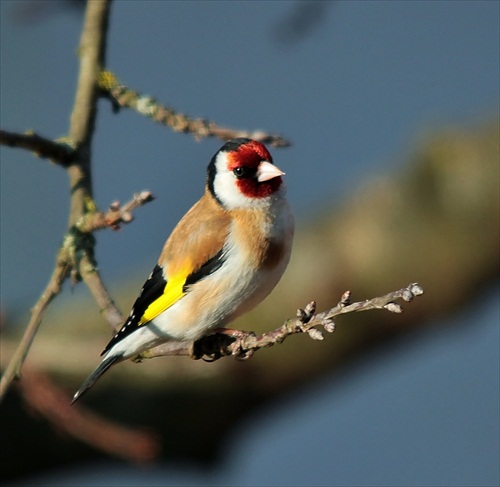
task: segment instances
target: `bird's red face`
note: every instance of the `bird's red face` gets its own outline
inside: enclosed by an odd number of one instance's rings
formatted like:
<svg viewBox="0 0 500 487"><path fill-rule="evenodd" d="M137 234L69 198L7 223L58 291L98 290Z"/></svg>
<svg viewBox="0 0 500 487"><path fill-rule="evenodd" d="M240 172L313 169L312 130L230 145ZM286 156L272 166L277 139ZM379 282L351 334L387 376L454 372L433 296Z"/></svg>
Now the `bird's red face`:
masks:
<svg viewBox="0 0 500 487"><path fill-rule="evenodd" d="M249 139L241 138L231 140L223 146L213 158L208 169L208 186L213 195L227 209L251 206L259 201L263 201L278 191L282 183L283 172L272 163L272 156L262 143Z"/></svg>
<svg viewBox="0 0 500 487"><path fill-rule="evenodd" d="M250 140L249 142L239 146L237 150L228 153L228 168L236 177L236 184L239 189L245 196L253 198L264 198L269 196L279 189L282 183L282 173L279 169L272 165L272 156L264 145L256 141Z"/></svg>

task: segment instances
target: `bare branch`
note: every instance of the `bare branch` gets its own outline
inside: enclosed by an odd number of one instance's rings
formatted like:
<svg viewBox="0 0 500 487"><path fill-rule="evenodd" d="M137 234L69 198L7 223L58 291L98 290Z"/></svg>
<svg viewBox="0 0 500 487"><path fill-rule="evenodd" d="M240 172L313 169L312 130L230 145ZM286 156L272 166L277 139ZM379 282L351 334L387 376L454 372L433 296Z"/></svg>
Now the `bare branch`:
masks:
<svg viewBox="0 0 500 487"><path fill-rule="evenodd" d="M359 302L351 303L350 298L352 294L348 291L343 294L337 306L321 313L315 314L316 305L314 301L310 303L304 308L298 310L297 317L286 321L283 325L276 329L258 336L252 332L231 330L231 333L217 333L205 337L195 342L182 342L168 343L158 346L139 355L136 360L148 359L160 356L181 355L189 356L194 359L206 358L212 362L222 357L231 355L241 359L250 358L256 351L282 342L291 335L299 333L307 333L312 339L323 340L323 333L316 327L321 327L331 334L335 329L334 317L342 314L377 309L384 309L391 312L402 313L402 308L396 301L401 299L409 303L415 297L423 294L423 289L418 283L413 283L406 287L382 296Z"/></svg>
<svg viewBox="0 0 500 487"><path fill-rule="evenodd" d="M110 210L106 213L99 212L87 213L66 234L59 252L55 270L46 289L33 309L31 318L22 338L0 381L0 401L4 396L12 381L20 376L20 372L40 325L44 314L48 306L55 296L60 292L62 284L70 273L76 271L78 277L82 278L88 287L97 303L101 312L114 331L124 322L124 318L108 292L99 274L93 255L94 240L91 233L96 230L108 227L117 228L120 222L128 223L133 220L132 211L153 199L152 193L145 191L134 195L131 201L120 207L118 203L113 203Z"/></svg>
<svg viewBox="0 0 500 487"><path fill-rule="evenodd" d="M54 271L46 289L36 304L26 330L19 344L0 381L0 401L3 399L13 379L20 376L20 372L48 305L59 292L63 283L73 270L77 275L81 272L78 267L79 262L87 262L82 257L92 256L94 241L92 235L86 235L85 239L75 239L74 224L93 208L90 172L90 144L95 122L96 108L99 92L96 82L97 76L103 66L110 0L94 0L88 2L80 44L80 68L77 91L70 125L69 138L75 146L74 160L67 168L71 189L71 205L68 225L69 229L59 250ZM76 242L83 247L72 246Z"/></svg>
<svg viewBox="0 0 500 487"><path fill-rule="evenodd" d="M69 140L62 139L58 141L53 141L40 136L33 132L28 132L21 134L0 130L0 144L15 148L21 148L29 150L38 157L43 158L48 158L54 163L66 168L72 163L76 155L73 145Z"/></svg>
<svg viewBox="0 0 500 487"><path fill-rule="evenodd" d="M110 4L110 0L94 0L87 3L85 16L79 48L80 66L74 104L70 119L69 138L75 143L78 157L76 162L67 169L70 182L71 196L68 228L72 227L81 216L88 212L89 201L92 197L92 186L90 161L91 147L91 141L94 129L99 95L99 88L97 84L97 77L105 62L105 48Z"/></svg>
<svg viewBox="0 0 500 487"><path fill-rule="evenodd" d="M143 191L140 193L136 193L131 200L121 207L119 202L113 202L106 213L99 211L94 211L84 214L75 224L75 228L84 233L91 233L98 230L106 228L111 228L118 231L121 223L130 223L134 219L132 212L137 208L151 201L155 198L150 191Z"/></svg>
<svg viewBox="0 0 500 487"><path fill-rule="evenodd" d="M168 107L160 104L153 97L141 95L137 92L121 84L114 74L109 71L102 71L98 81L101 88L114 103L115 108L120 107L126 107L150 118L154 121L170 127L175 131L192 134L198 139L209 137L216 137L222 140L227 140L238 137L248 137L274 147L285 147L291 145L288 140L279 135L268 134L261 131L250 132L220 127L216 123L200 118L191 118Z"/></svg>
<svg viewBox="0 0 500 487"><path fill-rule="evenodd" d="M115 333L126 320L114 302L103 281L97 269L97 265L92 254L86 253L81 259L79 267L81 277L89 289L99 307L100 311Z"/></svg>
<svg viewBox="0 0 500 487"><path fill-rule="evenodd" d="M71 139L77 141L83 148L84 152L83 157L88 157L87 153L94 130L97 111L97 100L99 96L99 88L97 82L98 75L105 63L106 40L107 34L110 4L110 0L94 0L87 3L87 5L79 47L80 64L75 101L71 115L69 135Z"/></svg>
<svg viewBox="0 0 500 487"><path fill-rule="evenodd" d="M12 381L20 376L20 372L43 318L45 312L51 301L60 293L61 287L66 278L69 273L69 265L63 260L58 258L55 269L45 290L32 310L31 316L30 320L21 340L18 345L16 350L2 376L0 382L0 403L5 395Z"/></svg>
<svg viewBox="0 0 500 487"><path fill-rule="evenodd" d="M136 193L131 200L121 207L118 201L112 203L108 212L93 211L82 216L69 231L64 241L67 248L67 253L73 257L72 265L89 289L99 307L101 313L115 332L124 322L124 317L114 302L101 277L93 253L93 238L91 234L99 229L110 228L116 230L120 228L120 223L130 223L133 219L133 210L153 200L154 196L148 190L140 193ZM90 238L90 245L86 244Z"/></svg>

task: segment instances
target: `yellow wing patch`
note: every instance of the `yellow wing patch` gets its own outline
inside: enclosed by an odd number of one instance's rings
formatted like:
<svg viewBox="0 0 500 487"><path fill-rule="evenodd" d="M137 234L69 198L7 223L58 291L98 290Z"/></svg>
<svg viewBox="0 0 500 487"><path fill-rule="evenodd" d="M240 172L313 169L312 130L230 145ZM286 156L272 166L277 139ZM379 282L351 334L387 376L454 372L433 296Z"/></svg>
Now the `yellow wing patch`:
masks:
<svg viewBox="0 0 500 487"><path fill-rule="evenodd" d="M181 270L183 271L169 278L162 294L162 295L152 302L146 309L138 324L140 326L152 320L174 304L185 295L184 285L189 274L191 266L186 265Z"/></svg>

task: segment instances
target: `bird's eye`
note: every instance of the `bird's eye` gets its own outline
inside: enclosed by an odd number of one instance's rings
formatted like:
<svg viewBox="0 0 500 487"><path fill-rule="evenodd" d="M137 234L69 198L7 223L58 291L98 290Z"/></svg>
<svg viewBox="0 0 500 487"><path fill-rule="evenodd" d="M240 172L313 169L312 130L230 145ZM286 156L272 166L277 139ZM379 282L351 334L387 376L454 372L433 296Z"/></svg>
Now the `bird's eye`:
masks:
<svg viewBox="0 0 500 487"><path fill-rule="evenodd" d="M250 170L247 168L242 166L238 166L240 167L236 167L233 171L234 176L235 175L237 179L241 179L249 176L250 174Z"/></svg>

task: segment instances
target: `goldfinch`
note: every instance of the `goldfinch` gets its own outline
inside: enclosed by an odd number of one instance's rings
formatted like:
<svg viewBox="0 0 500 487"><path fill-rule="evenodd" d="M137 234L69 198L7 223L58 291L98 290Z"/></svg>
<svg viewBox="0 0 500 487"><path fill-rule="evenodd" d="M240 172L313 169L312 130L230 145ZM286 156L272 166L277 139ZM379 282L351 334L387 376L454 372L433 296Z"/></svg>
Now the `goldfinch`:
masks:
<svg viewBox="0 0 500 487"><path fill-rule="evenodd" d="M273 164L271 155L263 144L247 138L237 138L226 143L213 157L208 165L205 192L199 201L185 214L166 241L157 263L142 289L125 323L104 349L102 361L73 397L73 403L85 392L114 364L135 356L148 349L168 341L189 341L198 339L226 325L261 302L278 283L289 261L294 231L294 220L287 201L282 177L284 173Z"/></svg>

